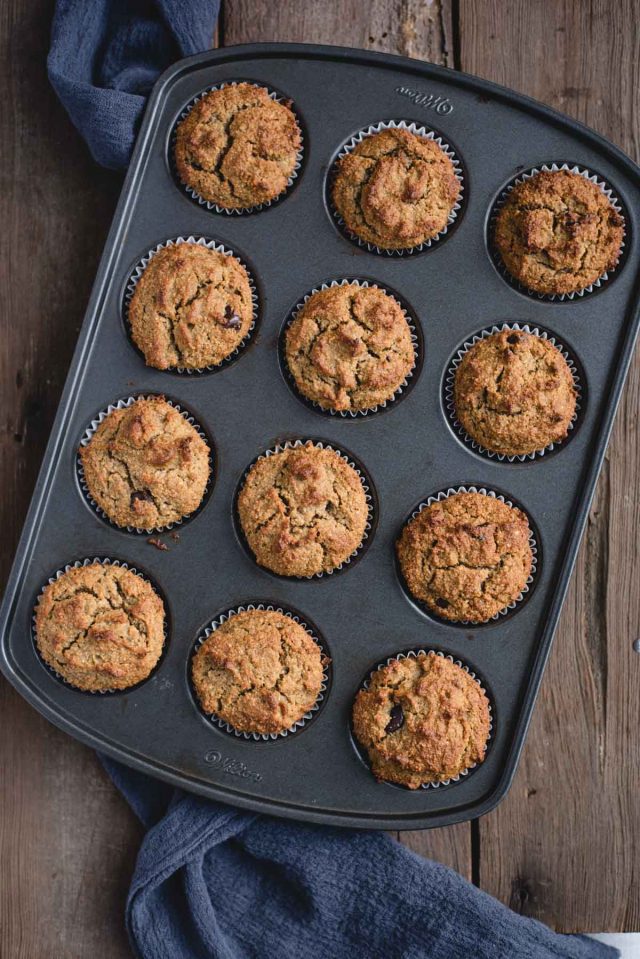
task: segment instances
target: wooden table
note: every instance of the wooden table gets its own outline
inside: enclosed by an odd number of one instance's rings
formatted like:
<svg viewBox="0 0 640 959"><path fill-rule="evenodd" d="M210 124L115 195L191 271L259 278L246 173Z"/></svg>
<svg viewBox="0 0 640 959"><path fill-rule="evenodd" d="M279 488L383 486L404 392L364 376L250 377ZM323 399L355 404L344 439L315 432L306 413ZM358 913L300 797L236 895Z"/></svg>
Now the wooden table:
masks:
<svg viewBox="0 0 640 959"><path fill-rule="evenodd" d="M509 796L497 810L480 821L437 831L401 834L401 842L449 865L516 910L565 931L640 929L640 884L637 864L640 845L640 768L637 743L640 726L640 661L631 644L640 633L639 543L640 521L640 363L636 360L630 376L520 768ZM2 50L0 237L3 277L0 363L1 581L6 579L119 190L120 177L96 168L46 81L45 64L52 10L51 0L5 0L0 23ZM640 155L640 57L639 4L633 0L373 0L369 4L354 0L225 0L216 42L223 44L275 40L326 42L400 53L471 72L525 92L593 126L637 159ZM0 885L0 955L9 959L130 958L122 923L123 904L142 830L89 751L48 724L3 681L0 686L0 833L3 881Z"/></svg>

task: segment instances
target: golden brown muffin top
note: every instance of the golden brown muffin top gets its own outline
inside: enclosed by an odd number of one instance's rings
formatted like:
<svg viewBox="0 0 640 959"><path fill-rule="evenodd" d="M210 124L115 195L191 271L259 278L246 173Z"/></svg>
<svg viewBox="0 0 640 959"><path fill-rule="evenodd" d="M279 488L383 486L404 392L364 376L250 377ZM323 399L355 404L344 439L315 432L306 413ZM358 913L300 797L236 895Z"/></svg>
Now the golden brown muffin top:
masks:
<svg viewBox="0 0 640 959"><path fill-rule="evenodd" d="M196 103L176 130L175 161L179 178L204 199L226 209L247 209L274 199L284 192L294 171L301 146L301 133L296 119L289 105L272 100L266 89L249 83L240 83L209 92Z"/></svg>
<svg viewBox="0 0 640 959"><path fill-rule="evenodd" d="M528 454L564 440L575 413L576 403L576 389L571 371L562 353L549 340L523 331L503 330L476 342L464 355L455 373L454 392L456 416L468 434L487 449L507 455Z"/></svg>
<svg viewBox="0 0 640 959"><path fill-rule="evenodd" d="M152 529L176 522L194 511L200 505L210 474L208 445L193 426L162 396L137 399L128 407L111 411L98 427L88 444L80 447L79 452L88 491L93 499L113 522L122 527L131 526L138 529Z"/></svg>
<svg viewBox="0 0 640 959"><path fill-rule="evenodd" d="M304 446L292 448L261 458L251 467L238 498L238 514L245 537L259 564L280 575L305 577L333 570L348 559L360 545L364 537L368 516L366 496L358 473L334 450L315 447L310 441Z"/></svg>
<svg viewBox="0 0 640 959"><path fill-rule="evenodd" d="M320 648L302 626L291 618L276 611L262 610L248 610L233 615L207 638L194 656L192 667L192 677L197 696L205 713L214 715L240 732L261 734L280 733L289 729L311 710L319 696L323 679L323 658Z"/></svg>
<svg viewBox="0 0 640 959"><path fill-rule="evenodd" d="M451 621L486 622L519 597L532 569L532 555L528 520L524 513L494 497L482 493L460 492L426 507L405 526L397 545L397 552L403 576L412 595L439 617Z"/></svg>
<svg viewBox="0 0 640 959"><path fill-rule="evenodd" d="M379 780L397 783L415 789L426 783L450 780L470 767L483 761L490 732L490 713L488 699L478 683L462 668L447 658L429 653L395 660L374 673L367 689L358 691L353 710L353 724L356 737L368 752L374 775Z"/></svg>
<svg viewBox="0 0 640 959"><path fill-rule="evenodd" d="M340 411L366 410L392 398L416 363L410 328L402 309L393 297L374 286L364 287L351 283L319 291L312 295L293 320L286 333L286 352L287 364L301 393L324 408Z"/></svg>
<svg viewBox="0 0 640 959"><path fill-rule="evenodd" d="M36 607L36 643L41 656L50 667L70 684L82 690L107 691L129 688L147 678L159 659L164 645L164 605L148 581L124 567L96 563L70 569L45 587Z"/></svg>
<svg viewBox="0 0 640 959"><path fill-rule="evenodd" d="M408 249L438 235L447 226L449 217L459 196L460 188L451 160L434 140L419 136L404 129L392 128L366 137L351 151L339 159L332 192L334 205L348 229L361 239L383 249Z"/></svg>
<svg viewBox="0 0 640 959"><path fill-rule="evenodd" d="M144 355L147 365L160 369L177 368L199 369L218 365L231 355L247 336L253 321L253 308L250 284L246 269L236 258L198 244L183 242L163 248L153 256L137 282L129 308L129 319L133 341Z"/></svg>
<svg viewBox="0 0 640 959"><path fill-rule="evenodd" d="M614 208L607 196L596 184L577 173L561 170L538 173L514 187L497 216L494 237L497 248L508 272L528 289L546 295L574 293L584 289L617 265L624 236L624 219Z"/></svg>

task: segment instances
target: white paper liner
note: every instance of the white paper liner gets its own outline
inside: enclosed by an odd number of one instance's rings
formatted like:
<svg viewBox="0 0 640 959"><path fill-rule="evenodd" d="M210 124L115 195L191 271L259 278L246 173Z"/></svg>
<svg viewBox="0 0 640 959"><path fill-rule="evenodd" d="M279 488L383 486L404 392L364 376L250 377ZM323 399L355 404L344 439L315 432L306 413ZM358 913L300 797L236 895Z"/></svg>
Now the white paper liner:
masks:
<svg viewBox="0 0 640 959"><path fill-rule="evenodd" d="M490 620L481 622L468 620L451 620L440 617L423 601L418 599L412 595L401 573L401 582L408 597L432 618L447 625L479 628L498 621L503 617L509 615L524 599L527 593L529 593L538 571L538 547L530 518L525 510L515 504L502 494L486 487L466 486L460 486L456 488L448 488L430 496L416 507L409 518L403 525L403 529L421 513L425 508L459 493L477 493L495 498L511 507L520 509L524 514L529 522L529 542L531 550L532 560L530 573L520 594L506 606L493 615Z"/></svg>
<svg viewBox="0 0 640 959"><path fill-rule="evenodd" d="M151 679L161 664L167 648L168 636L167 604L157 586L143 573L135 567L123 561L106 557L100 557L96 556L74 561L55 572L40 589L34 606L31 623L32 637L34 647L40 661L50 674L67 687L78 693L95 696L112 696L133 691ZM115 566L123 568L140 577L149 584L162 601L164 614L163 623L163 633L164 637L163 646L159 658L148 676L134 685L122 689L104 690L84 690L72 684L54 669L41 655L37 643L36 612L44 592L46 586L51 585L72 569L89 566L97 563L106 566Z"/></svg>
<svg viewBox="0 0 640 959"><path fill-rule="evenodd" d="M361 467L356 464L349 456L333 445L319 441L298 439L294 441L286 441L269 449L253 460L243 476L236 495L234 506L239 531L251 557L257 563L255 556L246 538L238 515L237 500L240 493L252 468L261 460L277 454L285 450L304 447L310 444L315 448L330 450L338 454L356 473L363 487L368 510L368 515L362 540L354 552L340 564L330 570L306 576L285 576L274 572L266 567L259 566L278 578L296 580L315 580L332 575L344 569L366 548L372 530L374 517L374 503L369 479Z"/></svg>
<svg viewBox="0 0 640 959"><path fill-rule="evenodd" d="M330 416L353 419L373 414L386 409L403 395L409 384L414 377L420 360L421 346L414 321L396 295L377 282L352 278L339 280L333 280L309 291L301 301L297 303L286 321L281 338L281 355L288 382L296 396L319 412ZM331 288L346 285L353 285L363 288L376 288L391 297L400 307L410 329L414 355L414 365L391 398L367 409L347 410L326 409L317 402L306 397L299 389L293 375L288 366L286 358L285 341L287 331L303 308L314 294Z"/></svg>
<svg viewBox="0 0 640 959"><path fill-rule="evenodd" d="M247 611L274 611L287 617L302 626L320 650L323 664L323 676L319 694L312 708L307 712L289 728L277 733L254 733L240 732L228 723L215 715L204 712L201 706L191 678L191 664L190 668L190 680L193 690L193 694L200 710L217 728L238 738L259 742L275 741L298 731L317 713L325 697L329 681L329 668L331 661L320 638L298 614L276 605L258 603L238 606L228 610L211 622L199 636L192 651L190 663L202 644L224 623L239 613Z"/></svg>
<svg viewBox="0 0 640 959"><path fill-rule="evenodd" d="M212 92L230 86L237 86L245 81L232 81L221 83L208 87L191 100L184 108L174 126L171 137L170 148L170 163L177 183L193 200L210 211L231 216L237 216L259 212L281 201L290 191L299 174L305 147L302 128L297 115L289 99L264 84L252 83L254 87L267 90L270 98L279 103L287 105L295 117L301 136L301 144L294 169L288 180L286 188L277 197L251 207L227 208L205 199L192 187L182 181L177 171L175 161L175 147L178 128L194 107L203 97Z"/></svg>
<svg viewBox="0 0 640 959"><path fill-rule="evenodd" d="M105 521L115 529L138 535L147 535L166 532L181 525L192 518L199 512L206 501L210 492L214 473L214 453L211 442L202 428L193 415L183 408L178 403L157 394L137 394L117 401L98 413L85 430L79 443L80 447L86 447L92 439L101 423L114 411L128 408L140 399L154 399L161 398L178 412L192 426L207 445L209 452L209 477L199 507L180 519L160 527L142 528L131 526L120 526L114 522L93 498L87 484L83 464L78 452L76 456L76 469L81 490L92 509Z"/></svg>
<svg viewBox="0 0 640 959"><path fill-rule="evenodd" d="M476 452L488 458L510 463L531 461L566 445L570 438L570 434L562 440L530 453L513 455L500 453L486 448L467 433L458 420L455 407L454 388L456 371L466 353L479 341L506 330L521 331L544 339L557 348L567 363L572 376L576 393L576 405L573 417L568 427L569 434L575 429L583 402L583 389L575 360L566 348L555 336L533 325L514 322L497 325L484 329L465 342L456 352L450 366L447 371L444 384L444 397L447 414L456 433Z"/></svg>
<svg viewBox="0 0 640 959"><path fill-rule="evenodd" d="M203 246L218 253L235 258L245 270L248 279L251 295L253 315L251 324L245 336L232 352L219 363L200 368L182 367L170 367L160 372L190 375L216 371L223 368L238 357L250 340L256 327L258 312L258 298L256 285L252 273L246 264L233 250L214 240L210 240L203 236L188 235L171 238L158 244L152 249L139 261L130 275L126 285L124 300L124 318L127 331L132 344L140 352L133 339L129 317L129 309L131 301L139 280L152 259L159 251L168 247L185 243Z"/></svg>
<svg viewBox="0 0 640 959"><path fill-rule="evenodd" d="M408 658L416 658L431 653L447 659L464 670L478 685L487 698L489 714L489 731L485 751L485 759L492 735L493 727L492 705L490 697L478 676L464 663L450 655L438 650L419 647L406 652L402 652L390 657L386 661L382 662L372 670L366 680L362 683L361 688L367 690L374 674L389 665L395 660L400 660ZM435 789L443 786L447 786L458 782L481 764L474 763L453 777L445 780L431 781L421 784L420 789ZM366 748L356 739L360 749L369 766ZM389 785L398 786L402 788L409 789L401 784L384 780Z"/></svg>
<svg viewBox="0 0 640 959"><path fill-rule="evenodd" d="M512 287L533 298L550 302L561 302L590 294L605 284L614 272L620 269L625 252L625 229L628 219L619 200L608 182L584 167L574 164L553 162L532 168L514 178L502 191L493 206L489 221L489 247L492 259L499 273ZM624 219L623 238L617 265L611 271L606 271L593 283L578 291L559 294L544 294L529 289L507 270L494 240L496 220L500 210L504 205L509 195L515 187L541 172L566 171L578 174L596 185L605 195L613 207Z"/></svg>
<svg viewBox="0 0 640 959"><path fill-rule="evenodd" d="M451 146L436 132L414 122L400 121L383 121L363 129L348 140L340 150L330 172L329 181L329 190L330 208L334 219L343 235L362 248L374 253L391 256L407 256L422 252L443 238L455 222L464 201L465 183L461 161ZM418 136L434 141L452 162L455 175L460 187L459 195L449 215L447 226L434 236L415 246L396 249L385 249L361 238L349 228L333 204L332 187L337 171L337 163L366 138L388 129L403 129Z"/></svg>

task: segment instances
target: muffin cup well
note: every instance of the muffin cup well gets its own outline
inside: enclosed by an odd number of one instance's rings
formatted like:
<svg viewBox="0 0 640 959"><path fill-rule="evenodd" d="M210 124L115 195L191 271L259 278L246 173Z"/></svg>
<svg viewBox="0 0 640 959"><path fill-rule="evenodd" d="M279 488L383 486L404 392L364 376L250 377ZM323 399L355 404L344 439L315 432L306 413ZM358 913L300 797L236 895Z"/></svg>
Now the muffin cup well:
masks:
<svg viewBox="0 0 640 959"><path fill-rule="evenodd" d="M460 667L476 682L488 699L489 719L489 732L486 745L484 762L489 749L493 731L493 710L491 697L479 677L465 663L442 651L423 647L419 647L398 653L380 662L369 672L366 678L360 685L359 689L366 690L376 672L388 666L396 660L402 660L408 658L417 658L432 653L448 660ZM471 772L483 764L474 763L455 776L446 780L432 781L421 784L418 790L411 790L402 784L382 780L385 784L411 792L419 792L419 790L434 789L458 783ZM352 729L352 738L358 753L369 769L371 765L366 748L361 744Z"/></svg>
<svg viewBox="0 0 640 959"><path fill-rule="evenodd" d="M267 450L255 458L245 470L237 487L234 499L234 518L237 534L251 559L261 569L279 579L298 581L310 581L319 580L345 570L365 551L371 540L377 520L377 505L373 485L363 466L355 462L351 455L343 452L332 445L318 440L308 439L298 439L291 441L287 440ZM317 573L307 576L286 576L276 573L258 564L255 556L245 536L239 516L238 507L238 498L252 468L261 460L286 450L304 447L311 442L314 448L331 450L339 455L358 475L364 492L368 511L368 515L362 540L356 550L340 564L329 571Z"/></svg>
<svg viewBox="0 0 640 959"><path fill-rule="evenodd" d="M327 181L327 192L328 204L337 227L346 238L360 247L370 252L382 255L402 257L424 252L446 236L452 229L458 219L465 200L465 183L462 162L452 147L438 133L412 121L398 120L380 122L362 129L343 144L331 167ZM349 229L333 204L332 189L337 172L337 164L347 154L353 151L356 146L366 138L389 129L403 129L420 137L433 140L443 151L453 164L455 175L460 187L459 196L449 215L447 226L435 236L415 246L396 249L385 249L362 239Z"/></svg>
<svg viewBox="0 0 640 959"><path fill-rule="evenodd" d="M259 603L255 604L240 605L226 611L210 622L198 637L189 657L189 685L197 708L215 727L228 734L247 741L266 742L285 738L301 730L317 713L326 697L330 681L331 660L326 648L315 627L311 627L299 614L277 605ZM195 655L205 641L224 623L237 614L246 611L274 611L287 617L302 626L318 647L322 655L323 676L319 694L312 708L290 727L280 733L250 733L237 731L234 727L214 714L206 713L202 708L192 680L192 663Z"/></svg>
<svg viewBox="0 0 640 959"><path fill-rule="evenodd" d="M581 298L602 288L622 267L626 254L625 238L629 225L629 218L621 202L615 194L610 184L599 175L582 166L565 162L550 162L534 167L514 177L502 190L493 204L489 217L487 241L491 258L498 272L508 284L518 291L532 298L548 302L561 302L573 300L577 297ZM557 294L543 294L529 289L510 273L504 264L494 238L497 217L513 188L542 172L558 172L564 171L578 174L596 185L606 196L615 210L624 217L624 230L618 263L614 269L604 272L596 281L580 290L569 293Z"/></svg>
<svg viewBox="0 0 640 959"><path fill-rule="evenodd" d="M91 696L115 696L129 693L136 690L153 678L163 662L167 649L170 629L169 622L169 609L163 594L155 582L137 568L124 561L107 557L99 557L95 556L74 561L57 570L40 589L34 603L31 624L32 643L36 654L43 667L57 680L70 689L79 694ZM147 677L139 682L123 689L103 690L85 690L73 685L47 663L41 655L37 644L36 611L46 586L51 585L72 569L89 566L96 563L106 566L117 566L128 570L144 579L153 589L162 601L164 614L163 632L164 636L163 648L157 662Z"/></svg>
<svg viewBox="0 0 640 959"><path fill-rule="evenodd" d="M537 326L513 322L497 325L483 329L461 345L456 351L446 372L443 387L443 400L447 416L455 433L470 447L476 452L489 459L510 463L519 462L528 462L565 447L578 424L585 402L585 392L577 361L562 342L558 340L556 336ZM569 433L564 440L549 444L544 448L525 454L510 455L489 450L468 434L457 418L454 388L456 371L466 353L479 341L506 330L522 331L546 340L558 349L567 363L572 376L576 393L576 406L574 415L568 427Z"/></svg>
<svg viewBox="0 0 640 959"><path fill-rule="evenodd" d="M100 518L116 530L137 535L148 535L166 532L184 524L198 515L206 503L212 490L215 473L215 455L212 442L194 416L177 403L164 396L162 398L171 406L193 427L209 448L209 477L199 506L189 514L173 522L160 527L142 528L130 526L118 526L93 499L87 485L84 469L80 455L76 453L76 470L80 488L87 502ZM98 413L85 430L79 443L80 447L86 447L92 439L101 423L114 411L128 408L141 399L150 399L157 398L157 394L136 394L117 401Z"/></svg>
<svg viewBox="0 0 640 959"><path fill-rule="evenodd" d="M295 117L301 136L301 143L293 173L289 178L285 190L275 198L250 207L232 208L222 207L211 201L206 200L193 188L181 180L176 168L175 159L175 149L178 127L200 100L209 93L230 86L238 86L242 81L231 81L217 84L206 88L188 102L181 112L172 129L169 148L170 154L169 159L170 167L177 185L193 200L210 211L231 216L238 216L260 212L278 203L287 196L299 175L305 148L303 128L298 115L288 98L265 84L254 83L250 85L266 90L272 100L287 105Z"/></svg>
<svg viewBox="0 0 640 959"><path fill-rule="evenodd" d="M232 352L219 363L200 368L170 367L159 372L186 375L196 375L209 372L216 372L237 359L248 345L256 328L258 317L258 297L256 285L252 272L244 261L234 251L220 243L202 236L190 235L186 237L179 236L160 243L146 253L138 262L128 278L125 289L123 307L123 317L128 337L136 352L142 355L133 339L129 317L129 309L132 298L138 283L145 270L154 256L164 248L185 243L200 245L224 255L233 257L240 262L247 274L251 294L253 315L251 324L245 336Z"/></svg>
<svg viewBox="0 0 640 959"><path fill-rule="evenodd" d="M290 313L283 327L279 340L279 351L281 366L287 382L295 396L316 412L332 417L339 417L343 419L355 419L378 413L391 408L394 403L408 394L421 368L424 350L422 336L419 326L410 314L409 309L395 292L374 281L355 277L329 281L309 291ZM356 410L344 410L326 409L300 392L294 377L289 368L286 357L286 333L302 309L314 294L331 288L346 285L354 285L364 288L375 287L390 296L400 307L410 329L414 353L414 364L405 379L396 390L391 398L369 408Z"/></svg>
<svg viewBox="0 0 640 959"><path fill-rule="evenodd" d="M539 567L540 547L535 533L532 519L526 510L503 494L485 487L467 486L459 486L434 493L416 507L403 523L395 542L396 542L407 524L420 514L425 508L459 493L478 493L498 499L508 506L520 509L527 518L529 525L529 541L532 557L531 569L524 587L518 596L486 622L480 622L465 620L448 620L440 617L423 602L413 595L406 584L399 562L396 555L396 566L401 586L409 600L428 616L437 622L449 626L475 629L493 625L501 619L514 613L529 595L534 587Z"/></svg>

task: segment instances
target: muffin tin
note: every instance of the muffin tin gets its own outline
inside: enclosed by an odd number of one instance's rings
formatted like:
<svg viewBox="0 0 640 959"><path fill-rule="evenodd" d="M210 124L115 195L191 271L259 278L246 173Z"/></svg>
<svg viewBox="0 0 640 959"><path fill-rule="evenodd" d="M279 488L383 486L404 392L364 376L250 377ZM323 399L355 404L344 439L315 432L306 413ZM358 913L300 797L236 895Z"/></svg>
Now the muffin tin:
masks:
<svg viewBox="0 0 640 959"><path fill-rule="evenodd" d="M619 150L582 126L530 100L481 80L407 59L337 48L285 45L238 46L182 60L163 75L152 94L104 254L5 596L0 625L2 672L48 718L81 740L141 770L198 793L249 809L317 822L390 829L438 826L483 815L504 796L513 777L638 331L636 212L640 207L640 170ZM456 783L414 791L375 782L350 733L350 709L358 686L376 665L397 653L421 648L442 651L480 676L492 703L493 731L486 761ZM393 546L407 515L428 497L458 486L486 488L522 505L535 526L539 557L534 587L514 610L481 628L439 622L409 600L398 579ZM339 574L307 580L283 579L258 568L240 541L234 520L235 491L249 464L267 448L308 437L347 451L361 464L371 484L375 515L366 551ZM246 741L215 727L197 708L190 689L188 666L196 641L221 611L258 603L293 610L313 625L332 657L331 677L321 709L296 734L271 741ZM363 417L326 416L296 396L282 370L278 342L292 309L311 289L351 276L397 292L417 327L422 354L407 396ZM96 513L80 490L75 452L89 424L109 405L135 394L163 393L191 414L211 439L216 472L207 501L190 521L152 540L114 527ZM570 441L547 455L523 462L487 458L459 437L446 409L444 379L455 350L486 328L514 322L548 331L575 358L581 377L581 410ZM552 162L578 164L610 184L626 218L625 256L617 270L590 295L554 303L525 295L506 282L492 263L489 224L492 209L505 188L520 172ZM81 694L58 680L40 661L30 633L34 602L47 580L66 565L94 556L127 562L155 582L166 603L170 627L165 655L150 679L131 691L101 695ZM191 375L148 369L128 338L123 312L126 288L135 267L156 246L178 236L211 239L236 253L255 278L259 306L256 328L238 356L214 371ZM359 131L388 121L416 123L453 145L464 171L465 198L452 229L424 251L403 257L370 252L342 236L328 203L327 182L334 159ZM239 216L225 216L194 202L174 178L169 147L176 120L197 94L221 82L248 79L290 96L304 131L304 156L294 186L277 204Z"/></svg>

